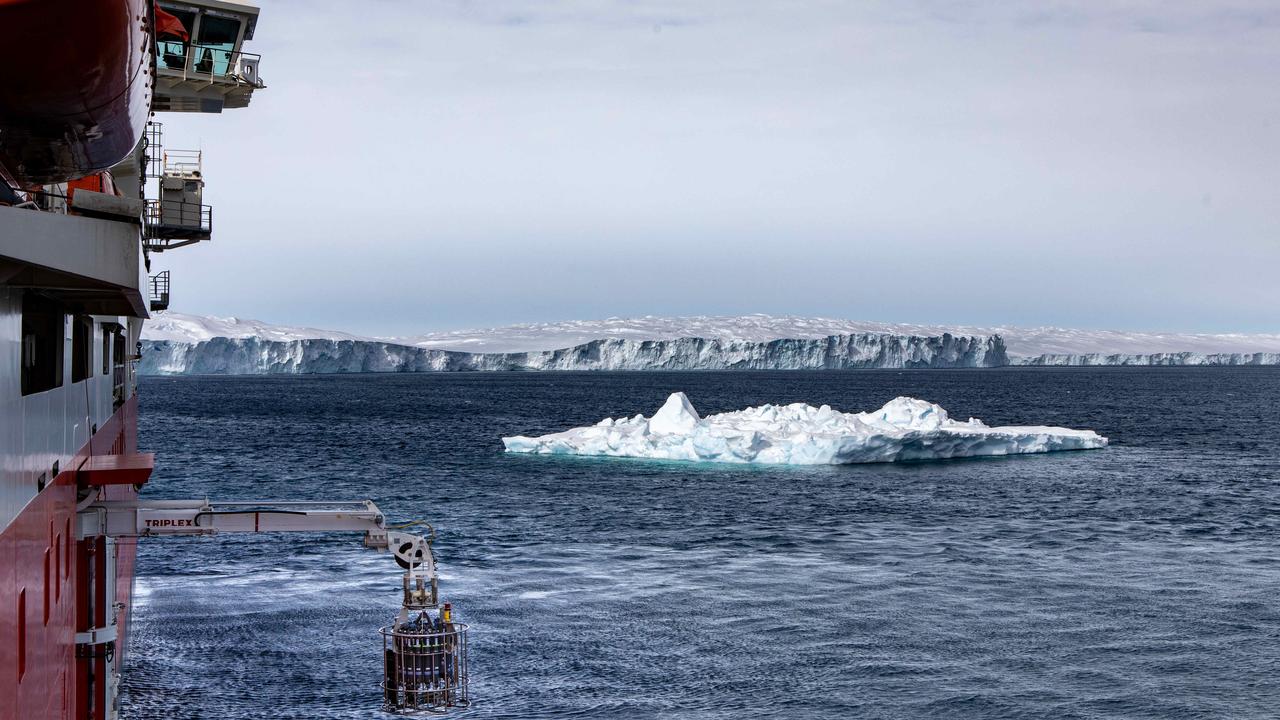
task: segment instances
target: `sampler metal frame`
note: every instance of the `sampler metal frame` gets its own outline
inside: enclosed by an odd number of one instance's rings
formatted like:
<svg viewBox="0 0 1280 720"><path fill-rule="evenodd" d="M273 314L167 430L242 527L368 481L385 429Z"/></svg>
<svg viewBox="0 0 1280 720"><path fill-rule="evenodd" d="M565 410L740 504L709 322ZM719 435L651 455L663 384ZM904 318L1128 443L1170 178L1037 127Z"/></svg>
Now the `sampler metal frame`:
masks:
<svg viewBox="0 0 1280 720"><path fill-rule="evenodd" d="M422 621L418 621L382 627L384 670L381 686L384 700L383 709L390 713L403 714L440 713L452 708L470 707L468 660L468 624L453 623L438 631Z"/></svg>

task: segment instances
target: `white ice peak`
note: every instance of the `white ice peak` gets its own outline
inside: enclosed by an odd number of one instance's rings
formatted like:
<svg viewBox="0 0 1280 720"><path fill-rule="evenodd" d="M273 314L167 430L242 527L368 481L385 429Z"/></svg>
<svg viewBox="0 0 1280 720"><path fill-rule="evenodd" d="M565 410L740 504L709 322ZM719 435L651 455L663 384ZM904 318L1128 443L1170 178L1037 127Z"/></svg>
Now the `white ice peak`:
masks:
<svg viewBox="0 0 1280 720"><path fill-rule="evenodd" d="M595 425L536 437L521 436L502 438L507 451L517 453L587 455L715 462L808 465L888 462L1005 455L1103 448L1109 440L1092 431L1040 426L988 427L976 418L961 422L950 419L945 409L935 404L909 397L898 397L874 412L844 414L826 405L815 407L800 403L783 406L767 405L700 418L684 393L673 393L659 411L647 419L640 415L630 418L606 419Z"/></svg>
<svg viewBox="0 0 1280 720"><path fill-rule="evenodd" d="M676 392L671 395L660 409L649 420L649 432L663 434L687 434L693 431L701 419L684 392Z"/></svg>

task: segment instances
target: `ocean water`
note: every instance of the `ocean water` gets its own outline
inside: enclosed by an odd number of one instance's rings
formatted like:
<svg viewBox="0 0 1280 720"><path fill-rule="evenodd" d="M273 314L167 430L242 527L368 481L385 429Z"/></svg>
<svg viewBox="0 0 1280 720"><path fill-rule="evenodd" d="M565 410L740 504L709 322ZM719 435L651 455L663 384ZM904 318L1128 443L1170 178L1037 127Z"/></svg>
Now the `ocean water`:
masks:
<svg viewBox="0 0 1280 720"><path fill-rule="evenodd" d="M443 593L471 627L474 707L457 715L478 718L1274 718L1280 706L1280 370L1263 368L1082 368L936 371L351 375L287 377L147 378L142 382L142 446L159 454L147 497L373 499L395 520L422 518L435 523ZM381 643L375 631L399 608L399 571L389 557L361 549L357 535L291 535L143 539L122 699L124 718L378 718ZM501 435L543 433L655 409L675 390L684 390L703 414L771 402L828 403L841 410L869 410L898 395L913 395L992 424L1049 424L1096 429L1113 440L1105 451L899 465L786 468L502 454Z"/></svg>

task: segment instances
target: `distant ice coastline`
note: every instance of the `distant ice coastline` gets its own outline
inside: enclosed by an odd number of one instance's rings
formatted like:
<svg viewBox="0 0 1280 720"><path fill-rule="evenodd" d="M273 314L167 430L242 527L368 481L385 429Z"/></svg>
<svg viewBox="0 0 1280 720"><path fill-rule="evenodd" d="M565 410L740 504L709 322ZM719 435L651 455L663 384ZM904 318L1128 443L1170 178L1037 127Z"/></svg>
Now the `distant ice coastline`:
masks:
<svg viewBox="0 0 1280 720"><path fill-rule="evenodd" d="M152 375L213 374L286 374L372 372L612 370L769 370L895 368L986 368L1012 365L1063 366L1280 365L1280 335L1182 335L1071 330L1052 328L943 328L789 317L751 316L728 318L640 318L525 326L399 338L375 338L310 328L282 326L236 318L214 318L162 312L144 327L141 373Z"/></svg>
<svg viewBox="0 0 1280 720"><path fill-rule="evenodd" d="M535 437L518 436L502 438L507 453L583 455L731 463L803 465L879 463L1025 454L1103 448L1109 441L1094 431L1042 426L989 427L973 417L966 422L952 420L943 408L927 401L906 397L896 398L874 412L842 413L828 406L814 407L806 404L768 405L701 418L683 392L676 392L652 417L608 418L594 425Z"/></svg>

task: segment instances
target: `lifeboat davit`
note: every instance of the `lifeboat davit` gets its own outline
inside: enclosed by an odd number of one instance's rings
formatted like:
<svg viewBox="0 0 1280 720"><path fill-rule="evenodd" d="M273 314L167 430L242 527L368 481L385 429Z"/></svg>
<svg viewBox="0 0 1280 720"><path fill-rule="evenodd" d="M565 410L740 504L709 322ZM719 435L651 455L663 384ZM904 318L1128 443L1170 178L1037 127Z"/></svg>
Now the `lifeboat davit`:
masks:
<svg viewBox="0 0 1280 720"><path fill-rule="evenodd" d="M143 135L150 110L154 83L151 34L152 10L149 0L0 0L0 66L6 75L0 83L0 162L20 185L59 183L108 168L128 156Z"/></svg>

